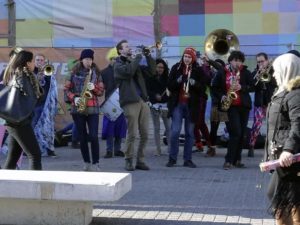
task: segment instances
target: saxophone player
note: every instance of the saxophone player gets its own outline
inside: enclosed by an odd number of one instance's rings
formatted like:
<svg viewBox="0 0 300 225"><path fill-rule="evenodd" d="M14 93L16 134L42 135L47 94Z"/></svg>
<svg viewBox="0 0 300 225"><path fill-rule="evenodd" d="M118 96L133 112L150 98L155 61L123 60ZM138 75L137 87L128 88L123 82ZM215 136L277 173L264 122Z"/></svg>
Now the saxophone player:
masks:
<svg viewBox="0 0 300 225"><path fill-rule="evenodd" d="M80 141L80 148L84 163L83 171L99 171L99 149L98 134L99 112L99 106L98 97L103 95L104 87L98 66L94 62L94 51L90 49L84 49L81 53L79 60L72 69L70 78L66 81L65 88L65 94L70 102L72 103L71 110L72 117L77 128ZM91 159L90 156L88 142L89 140L91 143ZM88 126L88 132L86 131Z"/></svg>
<svg viewBox="0 0 300 225"><path fill-rule="evenodd" d="M227 110L228 118L227 129L229 133L229 141L227 147L227 153L225 157L225 161L223 168L227 170L233 167L241 168L245 166L241 162L241 158L243 139L247 126L249 114L252 104L249 92L254 91L254 81L251 73L244 64L245 58L244 53L240 51L232 51L228 58L228 65L226 65L224 70L219 71L213 80L212 85L212 90L213 94L218 100L220 108L224 108L224 103L228 98L229 95L233 94L234 96L229 105Z"/></svg>

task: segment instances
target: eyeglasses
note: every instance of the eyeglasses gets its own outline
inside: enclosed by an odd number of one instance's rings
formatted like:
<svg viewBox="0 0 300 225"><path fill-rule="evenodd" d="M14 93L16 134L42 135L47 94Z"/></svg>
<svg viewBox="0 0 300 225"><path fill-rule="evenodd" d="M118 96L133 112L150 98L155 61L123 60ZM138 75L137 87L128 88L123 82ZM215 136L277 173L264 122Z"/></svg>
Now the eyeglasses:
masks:
<svg viewBox="0 0 300 225"><path fill-rule="evenodd" d="M264 60L260 61L257 61L258 64L263 63L266 61Z"/></svg>

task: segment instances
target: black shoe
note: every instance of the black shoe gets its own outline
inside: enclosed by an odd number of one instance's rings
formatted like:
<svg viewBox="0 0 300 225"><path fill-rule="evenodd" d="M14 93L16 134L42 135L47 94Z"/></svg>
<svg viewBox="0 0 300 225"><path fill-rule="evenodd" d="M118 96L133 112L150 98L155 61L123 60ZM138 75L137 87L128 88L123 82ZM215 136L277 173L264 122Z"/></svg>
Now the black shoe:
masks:
<svg viewBox="0 0 300 225"><path fill-rule="evenodd" d="M125 159L125 169L128 171L134 171L133 164L132 163L132 159Z"/></svg>
<svg viewBox="0 0 300 225"><path fill-rule="evenodd" d="M52 150L47 150L47 153L49 157L57 158L55 157L57 157L56 153Z"/></svg>
<svg viewBox="0 0 300 225"><path fill-rule="evenodd" d="M239 168L245 168L245 166L242 162L241 164L241 161L237 161L235 164L233 164L234 167Z"/></svg>
<svg viewBox="0 0 300 225"><path fill-rule="evenodd" d="M185 161L183 165L185 167L194 168L198 167L191 161L193 160L189 160Z"/></svg>
<svg viewBox="0 0 300 225"><path fill-rule="evenodd" d="M170 158L167 164L166 163L166 167L172 167L176 164L176 160Z"/></svg>
<svg viewBox="0 0 300 225"><path fill-rule="evenodd" d="M114 154L114 156L119 157L124 157L125 156L124 152L120 151L115 151Z"/></svg>
<svg viewBox="0 0 300 225"><path fill-rule="evenodd" d="M136 167L135 165L135 169L144 170L149 170L150 168L143 162L137 162Z"/></svg>
<svg viewBox="0 0 300 225"><path fill-rule="evenodd" d="M254 157L254 148L252 147L250 147L248 151L248 157Z"/></svg>
<svg viewBox="0 0 300 225"><path fill-rule="evenodd" d="M71 147L75 149L80 148L80 143L79 143L76 141L72 141Z"/></svg>
<svg viewBox="0 0 300 225"><path fill-rule="evenodd" d="M224 171L225 170L228 170L232 168L232 164L228 162L225 162L223 166Z"/></svg>
<svg viewBox="0 0 300 225"><path fill-rule="evenodd" d="M105 156L103 157L106 158L112 158L112 151L107 151Z"/></svg>

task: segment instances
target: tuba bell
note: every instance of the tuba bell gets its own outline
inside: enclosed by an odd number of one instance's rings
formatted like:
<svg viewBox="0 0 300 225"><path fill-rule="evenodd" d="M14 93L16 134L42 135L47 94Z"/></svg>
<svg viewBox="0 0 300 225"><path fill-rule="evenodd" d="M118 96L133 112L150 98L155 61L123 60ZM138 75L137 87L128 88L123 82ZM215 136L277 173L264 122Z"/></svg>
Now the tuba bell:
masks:
<svg viewBox="0 0 300 225"><path fill-rule="evenodd" d="M226 63L229 56L231 52L235 50L239 50L239 41L237 37L234 33L229 30L225 29L217 29L209 33L209 34L206 38L204 44L205 52L208 58L212 60L220 59Z"/></svg>

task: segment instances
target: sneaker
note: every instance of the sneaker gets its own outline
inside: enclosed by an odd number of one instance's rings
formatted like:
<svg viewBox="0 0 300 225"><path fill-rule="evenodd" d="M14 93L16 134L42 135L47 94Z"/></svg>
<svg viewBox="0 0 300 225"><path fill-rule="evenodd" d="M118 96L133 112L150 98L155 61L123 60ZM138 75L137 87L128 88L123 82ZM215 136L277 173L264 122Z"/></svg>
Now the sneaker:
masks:
<svg viewBox="0 0 300 225"><path fill-rule="evenodd" d="M132 163L132 159L125 159L125 169L128 171L134 171L134 168Z"/></svg>
<svg viewBox="0 0 300 225"><path fill-rule="evenodd" d="M96 164L92 164L90 168L90 171L97 172L101 171L100 170L100 166L99 163L94 163Z"/></svg>
<svg viewBox="0 0 300 225"><path fill-rule="evenodd" d="M83 170L84 171L91 171L91 163L84 163Z"/></svg>
<svg viewBox="0 0 300 225"><path fill-rule="evenodd" d="M47 150L47 153L49 157L56 158L57 157L56 153L52 150Z"/></svg>
<svg viewBox="0 0 300 225"><path fill-rule="evenodd" d="M106 158L112 158L112 151L107 151L105 156L103 157Z"/></svg>
<svg viewBox="0 0 300 225"><path fill-rule="evenodd" d="M231 163L227 162L225 162L223 166L224 171L225 170L228 170L232 168L232 167Z"/></svg>
<svg viewBox="0 0 300 225"><path fill-rule="evenodd" d="M193 160L186 160L183 165L185 167L194 168L198 167L191 161Z"/></svg>
<svg viewBox="0 0 300 225"><path fill-rule="evenodd" d="M167 164L166 163L166 167L172 167L176 164L176 160L175 160L171 158L170 158Z"/></svg>
<svg viewBox="0 0 300 225"><path fill-rule="evenodd" d="M203 152L203 145L201 141L200 142L196 142L195 145L197 147L197 151L202 152Z"/></svg>
<svg viewBox="0 0 300 225"><path fill-rule="evenodd" d="M125 156L124 152L120 151L115 151L114 154L114 156L119 157L124 157Z"/></svg>
<svg viewBox="0 0 300 225"><path fill-rule="evenodd" d="M248 157L254 157L254 148L252 147L250 147L248 151Z"/></svg>
<svg viewBox="0 0 300 225"><path fill-rule="evenodd" d="M150 168L143 162L137 162L136 167L135 165L135 169L144 170L149 170Z"/></svg>

